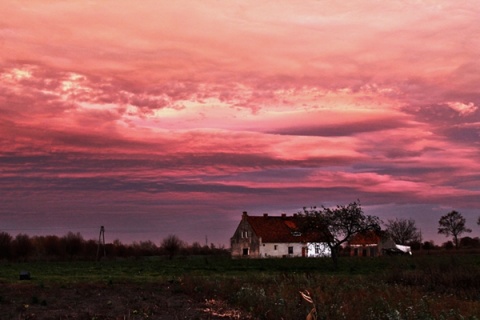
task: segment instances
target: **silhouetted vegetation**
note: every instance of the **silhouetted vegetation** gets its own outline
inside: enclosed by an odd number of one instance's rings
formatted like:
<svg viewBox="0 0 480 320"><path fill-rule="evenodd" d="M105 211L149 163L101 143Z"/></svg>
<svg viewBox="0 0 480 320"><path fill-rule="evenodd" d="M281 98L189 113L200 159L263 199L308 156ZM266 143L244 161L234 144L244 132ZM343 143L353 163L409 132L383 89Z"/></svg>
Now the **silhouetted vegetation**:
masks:
<svg viewBox="0 0 480 320"><path fill-rule="evenodd" d="M457 249L459 248L459 236L464 233L468 233L472 231L472 230L466 227L466 220L463 215L458 212L454 210L445 215L440 218L439 223L438 233L447 236L453 236L453 240L454 244Z"/></svg>
<svg viewBox="0 0 480 320"><path fill-rule="evenodd" d="M181 248L185 246L181 240L175 235L170 235L165 238L164 238L162 242L161 247L168 255L171 260L178 252L179 252Z"/></svg>
<svg viewBox="0 0 480 320"><path fill-rule="evenodd" d="M405 245L409 245L419 243L421 243L422 239L421 234L418 230L416 226L415 220L411 219L398 219L393 220L388 220L385 231L391 238L395 243Z"/></svg>
<svg viewBox="0 0 480 320"><path fill-rule="evenodd" d="M19 234L14 237L6 232L0 232L0 260L19 261L23 261L44 260L48 261L63 260L96 260L99 243L95 240L85 240L80 233L69 232L65 235L61 237L55 235L39 236L35 236L31 237L25 234ZM189 245L174 235L169 235L158 245L149 240L125 244L117 239L110 243L105 243L106 259L125 258L136 258L156 256L165 256L172 258L177 255L189 256L192 255L229 255L229 251L223 247L218 248L213 245L201 245L197 242Z"/></svg>

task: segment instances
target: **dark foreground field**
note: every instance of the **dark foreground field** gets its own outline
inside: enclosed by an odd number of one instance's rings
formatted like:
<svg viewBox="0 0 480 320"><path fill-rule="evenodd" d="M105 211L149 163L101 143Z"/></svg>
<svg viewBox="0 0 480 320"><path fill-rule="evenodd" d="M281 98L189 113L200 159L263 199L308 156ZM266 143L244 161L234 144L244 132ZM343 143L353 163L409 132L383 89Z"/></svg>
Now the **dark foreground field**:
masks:
<svg viewBox="0 0 480 320"><path fill-rule="evenodd" d="M168 260L158 258L150 259L91 262L80 261L68 262L39 262L17 263L0 262L0 319L227 319L304 319L315 303L319 319L480 319L480 254L464 254L458 255L399 257L386 257L371 259L341 258L339 270L333 269L329 259L231 260L227 258L199 257L180 258ZM313 298L313 304L304 300L298 292L308 290ZM30 272L32 280L17 280L22 269Z"/></svg>
<svg viewBox="0 0 480 320"><path fill-rule="evenodd" d="M167 283L120 283L115 285L97 284L82 284L62 285L54 284L46 286L25 283L19 284L7 284L1 289L2 295L2 301L0 305L0 319L83 319L87 320L100 319L233 319L248 318L247 314L243 316L240 311L229 308L214 300L206 301L198 301L181 292L177 292Z"/></svg>

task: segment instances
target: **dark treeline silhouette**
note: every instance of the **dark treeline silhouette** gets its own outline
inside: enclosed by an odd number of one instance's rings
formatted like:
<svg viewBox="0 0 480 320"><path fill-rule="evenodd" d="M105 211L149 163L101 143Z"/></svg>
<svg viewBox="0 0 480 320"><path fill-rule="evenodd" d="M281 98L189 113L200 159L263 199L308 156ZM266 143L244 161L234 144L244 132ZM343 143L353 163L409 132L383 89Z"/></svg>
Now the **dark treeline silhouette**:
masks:
<svg viewBox="0 0 480 320"><path fill-rule="evenodd" d="M190 245L187 244L174 235L169 235L158 245L151 241L143 241L126 244L117 239L111 243L101 244L101 255L99 256L99 244L98 240L85 240L81 234L70 232L65 235L60 237L55 235L37 236L30 236L26 234L19 234L14 237L8 233L0 231L0 260L20 261L37 260L94 260L98 258L106 259L125 258L137 258L149 256L163 256L171 258L177 255L183 256L194 255L229 255L229 251L223 247L216 247L213 243L209 246L195 242ZM105 258L103 254L105 248Z"/></svg>

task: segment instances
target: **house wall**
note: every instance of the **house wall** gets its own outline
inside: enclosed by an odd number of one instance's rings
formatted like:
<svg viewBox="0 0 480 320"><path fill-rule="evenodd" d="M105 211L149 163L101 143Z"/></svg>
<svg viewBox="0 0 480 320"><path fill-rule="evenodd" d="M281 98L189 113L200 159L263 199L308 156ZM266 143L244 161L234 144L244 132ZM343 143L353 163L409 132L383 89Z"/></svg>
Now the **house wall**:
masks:
<svg viewBox="0 0 480 320"><path fill-rule="evenodd" d="M295 257L302 256L302 248L305 247L303 243L263 243L260 247L260 253L261 257ZM289 248L291 248L291 253L289 253Z"/></svg>
<svg viewBox="0 0 480 320"><path fill-rule="evenodd" d="M365 245L351 245L350 248L350 256L369 257L373 257L381 255L381 250L379 250L379 246L376 244L369 244Z"/></svg>
<svg viewBox="0 0 480 320"><path fill-rule="evenodd" d="M253 230L250 225L244 220L242 220L236 230L231 240L231 256L235 258L256 258L260 257L260 244L261 240L254 234Z"/></svg>
<svg viewBox="0 0 480 320"><path fill-rule="evenodd" d="M328 257L332 255L330 249L326 243L306 243L308 244L300 243L262 243L260 247L260 256L263 257ZM292 249L289 252L289 246Z"/></svg>

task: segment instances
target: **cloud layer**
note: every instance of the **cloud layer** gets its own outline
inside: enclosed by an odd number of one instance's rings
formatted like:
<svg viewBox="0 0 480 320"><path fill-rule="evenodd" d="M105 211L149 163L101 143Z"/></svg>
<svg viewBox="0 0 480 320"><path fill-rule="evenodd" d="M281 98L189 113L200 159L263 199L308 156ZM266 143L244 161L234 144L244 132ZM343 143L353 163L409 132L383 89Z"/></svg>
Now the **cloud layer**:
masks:
<svg viewBox="0 0 480 320"><path fill-rule="evenodd" d="M141 5L135 3L67 1L7 1L0 4L4 18L0 24L0 190L3 198L0 213L2 227L13 232L50 233L77 230L89 236L102 224L111 229L113 236L129 241L147 238L157 240L173 232L188 241L203 241L206 234L215 243L227 244L243 210L252 214L294 212L304 206L341 204L360 199L366 212L387 219L397 216L417 218L427 239L434 238L439 216L453 209L463 212L472 226L480 206L480 136L480 75L478 31L480 10L475 2L425 1L396 2L358 1L253 2L183 1L143 1Z"/></svg>

